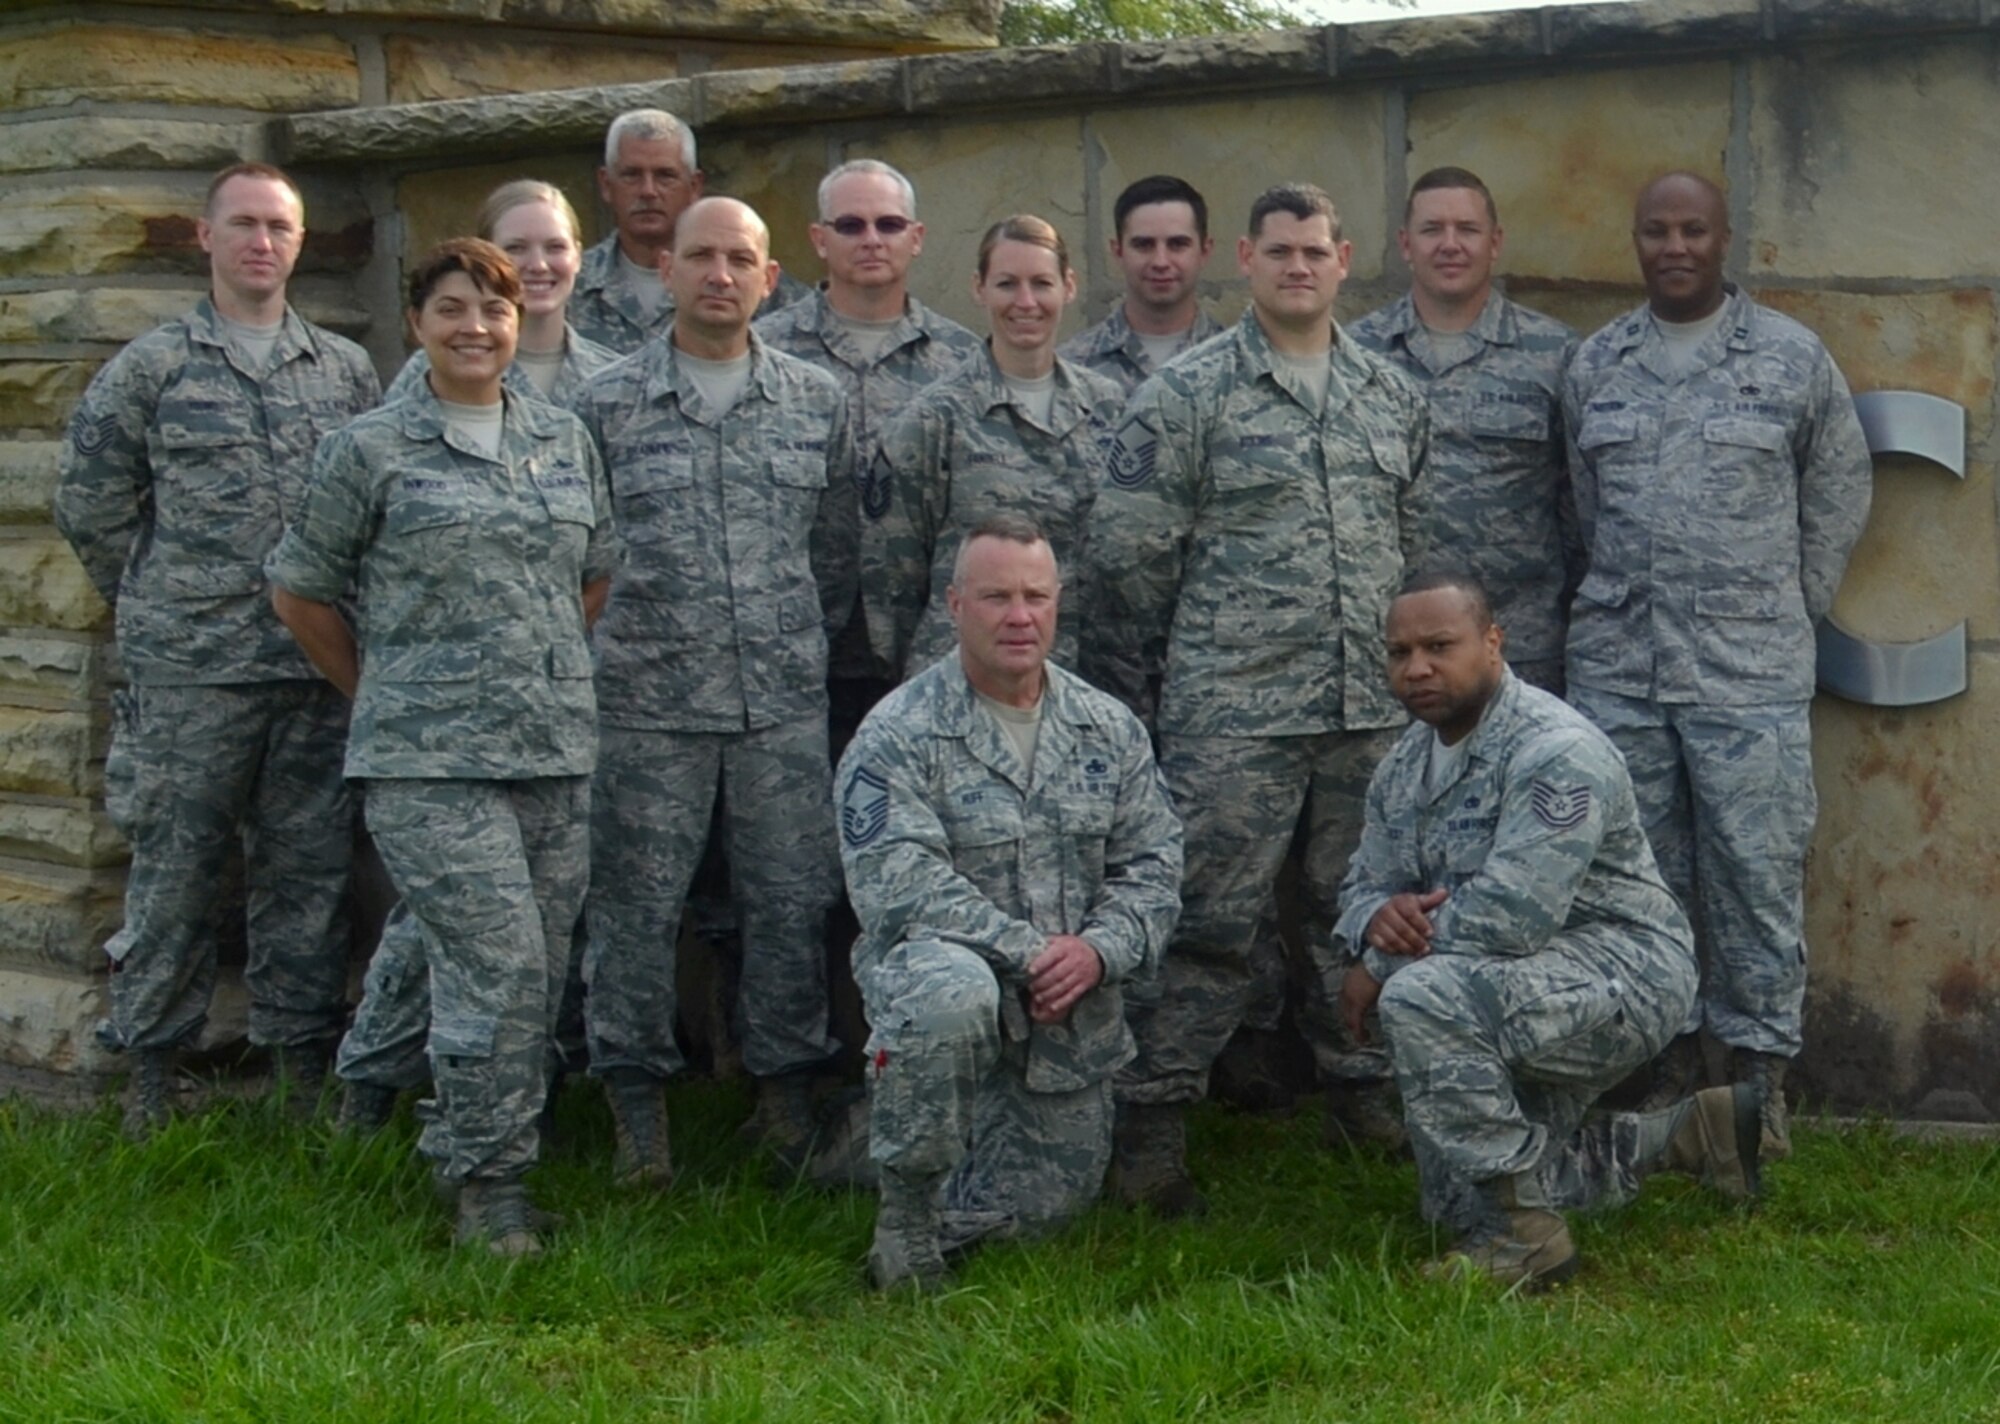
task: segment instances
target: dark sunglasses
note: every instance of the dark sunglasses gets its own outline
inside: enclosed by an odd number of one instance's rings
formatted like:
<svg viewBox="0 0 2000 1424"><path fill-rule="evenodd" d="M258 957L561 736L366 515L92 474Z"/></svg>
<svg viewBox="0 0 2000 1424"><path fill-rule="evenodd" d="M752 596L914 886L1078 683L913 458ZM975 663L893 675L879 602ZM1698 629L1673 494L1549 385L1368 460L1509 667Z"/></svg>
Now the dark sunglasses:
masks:
<svg viewBox="0 0 2000 1424"><path fill-rule="evenodd" d="M869 230L871 223L869 219L852 215L844 215L831 220L827 225L840 236L848 238L858 237ZM898 215L885 215L873 219L872 226L877 233L884 237L894 237L907 231L913 224L913 219Z"/></svg>

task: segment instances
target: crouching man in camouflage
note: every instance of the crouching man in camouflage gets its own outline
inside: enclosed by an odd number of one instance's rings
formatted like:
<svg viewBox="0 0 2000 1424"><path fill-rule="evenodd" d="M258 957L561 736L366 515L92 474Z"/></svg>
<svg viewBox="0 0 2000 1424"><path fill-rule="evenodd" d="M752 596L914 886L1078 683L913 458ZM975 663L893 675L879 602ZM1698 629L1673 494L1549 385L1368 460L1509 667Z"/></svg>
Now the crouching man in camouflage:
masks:
<svg viewBox="0 0 2000 1424"><path fill-rule="evenodd" d="M1462 1233L1459 1244L1435 1269L1485 1275L1505 1285L1555 1282L1574 1273L1578 1260L1560 1210L1626 1199L1651 1170L1684 1170L1739 1201L1758 1191L1759 1091L1750 1083L1710 1089L1658 1112L1585 1115L1597 1097L1651 1057L1678 1030L1697 989L1691 927L1654 863L1622 757L1583 716L1508 671L1485 591L1468 575L1436 572L1409 580L1387 613L1386 642L1391 688L1417 720L1377 770L1369 791L1364 831L1344 885L1335 945L1354 955L1339 996L1350 1030L1360 1034L1368 1008L1378 1007L1419 1163L1426 1216Z"/></svg>
<svg viewBox="0 0 2000 1424"><path fill-rule="evenodd" d="M1031 521L997 514L975 525L960 548L946 600L960 649L911 680L870 713L838 768L842 851L849 892L863 929L852 958L869 1020L870 1155L879 1172L881 1202L869 1267L876 1287L937 1285L945 1275L945 1254L984 1238L1046 1231L1084 1208L1097 1192L1111 1152L1111 1075L1134 1055L1118 985L1154 968L1178 913L1182 839L1141 724L1117 702L1046 660L1056 629L1061 580L1052 549Z"/></svg>

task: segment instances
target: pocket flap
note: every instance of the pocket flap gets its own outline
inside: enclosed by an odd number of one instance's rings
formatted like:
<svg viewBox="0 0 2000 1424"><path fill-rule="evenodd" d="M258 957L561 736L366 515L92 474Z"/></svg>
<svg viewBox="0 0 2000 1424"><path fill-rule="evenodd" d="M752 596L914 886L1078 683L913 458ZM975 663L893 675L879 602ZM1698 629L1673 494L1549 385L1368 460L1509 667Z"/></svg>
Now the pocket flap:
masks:
<svg viewBox="0 0 2000 1424"><path fill-rule="evenodd" d="M1704 423L1704 437L1707 442L1781 453L1788 445L1785 427L1770 422L1734 417L1714 417Z"/></svg>
<svg viewBox="0 0 2000 1424"><path fill-rule="evenodd" d="M1615 444L1631 442L1637 438L1638 419L1636 413L1628 411L1592 412L1586 409L1577 440L1579 448L1587 450Z"/></svg>
<svg viewBox="0 0 2000 1424"><path fill-rule="evenodd" d="M1695 593L1695 609L1698 615L1721 618L1760 619L1776 619L1784 613L1783 589L1766 586L1736 586L1728 587L1697 589Z"/></svg>
<svg viewBox="0 0 2000 1424"><path fill-rule="evenodd" d="M478 648L458 645L415 646L413 647L388 647L366 654L366 671L371 672L376 680L391 682L443 682L471 680L478 676L481 655Z"/></svg>

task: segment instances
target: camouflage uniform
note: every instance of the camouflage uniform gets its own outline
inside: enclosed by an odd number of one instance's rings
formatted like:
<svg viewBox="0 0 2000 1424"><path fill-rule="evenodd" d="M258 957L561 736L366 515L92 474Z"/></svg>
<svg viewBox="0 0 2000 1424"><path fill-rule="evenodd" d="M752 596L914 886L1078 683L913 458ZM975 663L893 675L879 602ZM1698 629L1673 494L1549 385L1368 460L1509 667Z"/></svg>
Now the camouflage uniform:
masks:
<svg viewBox="0 0 2000 1424"><path fill-rule="evenodd" d="M1697 1017L1724 1044L1787 1058L1797 1054L1806 969L1802 903L1804 858L1816 810L1807 715L1815 678L1815 623L1827 612L1870 505L1871 463L1846 383L1813 333L1731 288L1720 326L1699 347L1692 371L1676 379L1649 311L1643 307L1596 333L1575 355L1564 388L1575 496L1590 563L1573 608L1566 670L1573 703L1611 736L1626 758L1660 867L1702 927L1707 973Z"/></svg>
<svg viewBox="0 0 2000 1424"><path fill-rule="evenodd" d="M1506 630L1506 661L1527 680L1561 695L1567 606L1584 563L1567 472L1561 414L1561 379L1576 342L1568 327L1493 293L1467 334L1474 350L1461 360L1445 360L1434 355L1411 297L1406 296L1346 328L1359 344L1383 354L1427 391L1431 417L1429 556L1475 573L1490 593L1497 622Z"/></svg>
<svg viewBox="0 0 2000 1424"><path fill-rule="evenodd" d="M1167 669L1158 718L1164 776L1189 829L1183 915L1153 1000L1129 1008L1140 1056L1119 1079L1120 1100L1170 1104L1200 1097L1212 1061L1244 1014L1252 936L1302 809L1311 806L1304 881L1311 945L1322 951L1346 854L1359 832L1359 803L1370 770L1404 717L1382 674L1381 625L1406 563L1418 554L1428 422L1423 395L1386 361L1336 333L1326 405L1316 417L1250 311L1230 334L1173 363L1133 394L1088 531L1094 593L1085 668L1136 708L1146 703L1145 678ZM1332 1045L1317 1044L1329 1072L1344 1069Z"/></svg>
<svg viewBox="0 0 2000 1424"><path fill-rule="evenodd" d="M615 355L629 355L664 332L673 321L674 303L671 292L650 316L626 288L617 233L613 233L584 251L566 315L572 328L593 343L610 349ZM813 289L781 271L779 283L758 308L759 316L775 312L808 296Z"/></svg>
<svg viewBox="0 0 2000 1424"><path fill-rule="evenodd" d="M1110 1077L1133 1053L1119 986L1152 971L1174 922L1181 862L1181 827L1163 791L1143 727L1112 699L1049 664L1032 773L977 700L958 658L935 662L882 702L865 722L839 769L843 863L863 931L853 956L870 1024L870 1156L882 1167L923 1178L946 1173L944 1231L954 1245L988 1233L1015 1234L1051 1228L1089 1204L1099 1189L1110 1150ZM1026 1008L1027 968L1057 933L1085 937L1103 960L1104 982L1080 998L1063 1024L1032 1024Z"/></svg>
<svg viewBox="0 0 2000 1424"><path fill-rule="evenodd" d="M1116 383L1126 397L1155 370L1137 333L1131 328L1122 301L1104 320L1070 338L1059 349L1059 354L1067 361L1090 370ZM1192 326L1185 332L1170 359L1174 359L1222 332L1226 329L1206 312L1198 310Z"/></svg>
<svg viewBox="0 0 2000 1424"><path fill-rule="evenodd" d="M559 406L565 405L590 376L619 358L619 353L582 336L572 326L566 327L563 356L554 384L548 395L544 396L518 362L509 365L503 376L503 388L526 398L544 400ZM412 392L429 373L431 364L427 353L419 348L412 353L388 388L383 398L385 403L400 399Z"/></svg>
<svg viewBox="0 0 2000 1424"><path fill-rule="evenodd" d="M303 598L325 602L359 579L361 674L345 771L366 783L366 820L402 900L401 914L421 928L429 976L431 1068L438 1096L421 1144L445 1180L515 1178L536 1159L547 1047L588 872L589 775L596 761L595 708L580 589L611 574L617 560L608 488L595 450L574 418L544 403L507 394L500 457L484 457L448 428L436 399L424 388L357 422L322 443L306 507L268 563L271 581Z"/></svg>
<svg viewBox="0 0 2000 1424"><path fill-rule="evenodd" d="M838 896L838 869L829 781L825 686L827 637L846 623L854 602L855 490L845 402L833 377L751 339L752 375L738 403L718 416L681 372L669 332L587 384L575 406L604 454L629 559L596 632L602 748L595 803L593 876L585 968L592 1073L634 1068L665 1077L683 1066L675 1036L675 935L721 782L729 857L744 944L739 1003L746 1069L762 1078L818 1063L833 1053L822 946L825 916Z"/></svg>
<svg viewBox="0 0 2000 1424"><path fill-rule="evenodd" d="M1075 663L1077 628L1083 609L1079 554L1084 523L1104 477L1107 446L1122 400L1113 382L1057 359L1050 430L1036 425L1018 403L990 352L982 347L951 373L921 391L884 426L862 487L862 602L874 651L898 674L915 673L957 645L944 597L962 534L987 513L1006 512L1031 517L1046 535L1070 584L1052 657L1060 663Z"/></svg>
<svg viewBox="0 0 2000 1424"><path fill-rule="evenodd" d="M106 769L107 809L133 850L124 926L111 941L110 1015L99 1035L114 1050L166 1049L199 1031L215 977L215 904L232 849L240 841L246 861L251 1039L287 1047L331 1039L343 1021L349 933L345 900L353 840L353 806L339 770L347 703L313 669L272 610L260 563L301 505L313 443L375 404L380 385L360 348L287 312L266 370L255 374L238 363L212 304L204 298L191 313L138 338L97 374L76 410L63 452L54 519L115 615L119 649L131 686L114 694L114 738Z"/></svg>
<svg viewBox="0 0 2000 1424"><path fill-rule="evenodd" d="M1474 1184L1533 1171L1547 1184L1553 1206L1583 1206L1630 1196L1640 1172L1634 1114L1603 1115L1577 1133L1594 1099L1650 1058L1677 1031L1694 998L1697 976L1690 926L1655 865L1620 754L1604 735L1561 701L1508 673L1489 704L1455 776L1432 795L1424 784L1435 733L1428 725L1411 726L1377 771L1369 790L1366 823L1342 892L1335 947L1362 960L1383 987L1379 1008L1419 1162L1426 1216L1465 1231L1476 1224ZM1393 894L1439 889L1450 897L1432 913L1431 953L1419 960L1387 955L1364 944L1368 925Z"/></svg>
<svg viewBox="0 0 2000 1424"><path fill-rule="evenodd" d="M864 459L874 448L880 429L921 389L958 367L983 344L971 331L909 298L902 320L877 357L869 360L842 328L823 291L819 290L773 315L759 317L755 330L769 347L818 366L839 380L847 396L854 445ZM871 678L875 670L863 620L858 617L836 641L829 655L837 724L848 692L837 684ZM868 708L852 705L846 727L849 733Z"/></svg>

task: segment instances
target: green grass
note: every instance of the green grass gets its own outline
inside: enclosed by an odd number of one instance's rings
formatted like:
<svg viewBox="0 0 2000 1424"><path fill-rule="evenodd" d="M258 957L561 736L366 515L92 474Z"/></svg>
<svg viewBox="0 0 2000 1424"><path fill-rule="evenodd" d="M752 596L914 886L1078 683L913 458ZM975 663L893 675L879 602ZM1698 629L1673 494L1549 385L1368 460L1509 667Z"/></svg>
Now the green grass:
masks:
<svg viewBox="0 0 2000 1424"><path fill-rule="evenodd" d="M1317 1146L1314 1114L1278 1121L1198 1114L1193 1149L1216 1209L1205 1223L1173 1226L1103 1207L1051 1242L981 1253L941 1299L879 1299L860 1286L873 1202L770 1187L732 1139L748 1100L736 1089L693 1083L673 1095L681 1180L668 1197L640 1198L608 1188L609 1120L587 1086L562 1103L565 1143L537 1175L539 1199L570 1216L548 1257L512 1264L448 1248L449 1219L412 1152L408 1118L369 1144L290 1124L268 1103L231 1103L179 1122L143 1148L119 1141L112 1112L71 1120L0 1102L0 1420L109 1421L975 1420L1543 1421L2000 1420L2000 1146L1909 1142L1886 1131L1800 1131L1797 1157L1768 1171L1766 1208L1743 1216L1681 1181L1657 1181L1634 1207L1576 1224L1586 1270L1570 1286L1535 1299L1419 1280L1414 1269L1437 1245L1415 1216L1411 1169Z"/></svg>

